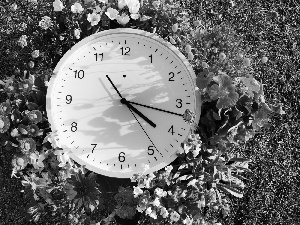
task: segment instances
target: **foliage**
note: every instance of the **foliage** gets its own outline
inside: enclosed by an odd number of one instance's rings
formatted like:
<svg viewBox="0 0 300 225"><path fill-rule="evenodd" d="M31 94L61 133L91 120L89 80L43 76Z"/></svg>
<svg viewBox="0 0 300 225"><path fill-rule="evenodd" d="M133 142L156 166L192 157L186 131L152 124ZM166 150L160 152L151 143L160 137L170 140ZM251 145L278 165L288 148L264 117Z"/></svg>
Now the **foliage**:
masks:
<svg viewBox="0 0 300 225"><path fill-rule="evenodd" d="M64 9L57 0L54 6L52 2L14 1L20 10L10 3L0 8L4 13L11 15L2 20L5 43L1 48L7 56L2 65L13 64L4 68L4 73L7 77L0 82L5 99L1 104L1 145L14 154L12 161L13 170L12 176L25 179L21 183L25 188L27 197L31 201L26 208L36 223L47 224L47 221L59 221L63 224L95 224L96 222L115 223L116 218L129 219L138 214L134 209L143 214L139 224L160 223L189 224L207 221L214 224L219 215L220 220L229 214L230 194L241 199L245 186L243 180L247 180L248 175L241 172L249 172L248 163L252 161L244 157L234 157L229 150L249 141L264 128L268 128L270 115L285 113L279 103L270 106L265 103L263 85L254 78L256 73L252 67L259 64L260 58L255 60L235 32L226 25L213 26L212 22L204 23L204 18L190 22L188 11L183 11L178 3L168 4L172 1L144 1L139 10L140 16L138 20L130 4L122 8L114 1L86 1L81 1L84 10L77 14L69 11L75 1L63 1ZM116 208L107 219L103 216L92 222L95 213L102 214L103 202L92 174L72 161L68 156L68 150L60 148L57 135L51 132L45 109L45 96L47 89L47 83L56 64L65 52L82 38L99 31L117 27L128 27L137 28L156 33L176 46L187 56L197 75L196 83L202 96L201 119L182 145L182 151L178 153L178 158L169 168L147 175L137 175L133 180L138 181L138 187L121 189L115 197ZM94 25L88 19L93 13L99 14L100 20ZM111 9L116 9L121 16L114 20L112 15L104 12L115 12ZM24 25L17 21L26 21Z"/></svg>

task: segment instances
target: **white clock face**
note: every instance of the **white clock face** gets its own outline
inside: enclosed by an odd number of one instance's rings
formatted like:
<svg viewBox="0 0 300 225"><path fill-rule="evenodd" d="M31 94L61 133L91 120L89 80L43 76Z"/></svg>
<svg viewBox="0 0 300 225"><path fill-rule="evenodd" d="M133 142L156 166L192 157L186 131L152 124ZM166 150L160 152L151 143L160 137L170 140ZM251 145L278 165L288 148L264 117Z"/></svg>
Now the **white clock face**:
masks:
<svg viewBox="0 0 300 225"><path fill-rule="evenodd" d="M196 113L195 76L183 56L175 47L154 38L152 34L139 30L127 28L122 28L97 33L81 41L65 54L57 66L48 86L47 97L47 112L52 131L57 131L60 143L72 149L71 158L88 169L107 176L123 178L130 178L134 173L143 172L143 164L149 164L146 174L162 168L172 162L176 157L176 152L189 133L190 125L185 122L182 116L187 108ZM117 91L134 107L152 122L151 124L126 105L121 102L121 98Z"/></svg>

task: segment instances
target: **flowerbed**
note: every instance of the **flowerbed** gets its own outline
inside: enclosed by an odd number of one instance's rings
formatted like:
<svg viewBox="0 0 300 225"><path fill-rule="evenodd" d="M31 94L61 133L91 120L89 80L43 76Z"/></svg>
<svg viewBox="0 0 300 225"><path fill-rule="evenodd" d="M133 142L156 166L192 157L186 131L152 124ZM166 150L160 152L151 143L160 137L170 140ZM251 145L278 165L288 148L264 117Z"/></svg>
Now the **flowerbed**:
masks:
<svg viewBox="0 0 300 225"><path fill-rule="evenodd" d="M247 56L249 50L241 41L234 31L225 25L212 26L199 20L189 21L188 13L181 10L178 3L151 1L84 1L80 2L55 0L55 3L30 1L26 3L11 4L9 10L15 13L19 5L32 11L32 27L21 24L21 32L27 30L26 34L18 35L8 52L11 57L21 56L24 63L15 62L10 77L1 81L2 92L6 94L6 100L0 104L1 145L8 151L14 152L12 177L21 178L26 193L31 200L28 209L33 221L44 224L48 221L59 221L63 224L77 224L116 223L116 217L126 220L131 219L138 215L144 215L135 223L144 224L217 224L216 215L227 216L230 210L227 195L229 194L239 198L243 197L243 173L252 172L247 168L250 160L233 156L228 150L232 147L248 141L258 132L267 127L271 115L284 113L280 104L270 106L265 102L263 85L254 78L251 58ZM117 204L109 216L101 215L103 200L94 174L79 165L69 158L68 152L60 147L59 138L50 129L45 108L45 97L51 70L70 47L83 38L91 34L116 27L129 27L154 32L177 47L189 60L197 76L196 83L202 100L201 121L193 121L193 112L188 112L184 119L191 124L190 134L182 145L182 151L178 153L178 159L164 169L148 175L138 174L131 179L137 184L132 188L120 188L115 198ZM33 12L37 8L48 16L41 17ZM268 58L264 55L258 63L267 63ZM33 28L38 31L30 33ZM7 29L8 34L14 31Z"/></svg>

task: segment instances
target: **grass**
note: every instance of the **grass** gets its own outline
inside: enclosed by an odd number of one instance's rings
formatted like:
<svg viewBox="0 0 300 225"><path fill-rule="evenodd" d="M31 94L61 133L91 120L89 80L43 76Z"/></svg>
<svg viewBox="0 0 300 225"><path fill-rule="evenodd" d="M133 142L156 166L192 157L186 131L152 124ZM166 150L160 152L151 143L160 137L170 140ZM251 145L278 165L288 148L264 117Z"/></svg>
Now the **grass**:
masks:
<svg viewBox="0 0 300 225"><path fill-rule="evenodd" d="M256 78L265 84L264 89L267 103L273 104L280 102L284 103L285 115L271 119L271 128L263 133L256 135L254 139L244 145L232 150L243 156L250 158L253 162L248 166L253 172L245 183L246 187L244 196L241 200L230 196L232 203L230 216L223 220L221 224L230 225L263 225L295 225L300 224L300 194L299 190L300 182L299 170L300 155L299 96L300 73L299 60L300 49L299 14L299 3L295 1L245 1L237 0L233 9L228 1L214 1L210 3L203 2L202 9L196 8L201 5L193 3L197 1L182 1L194 14L196 20L200 16L199 12L208 19L214 19L214 23L219 23L212 11L217 15L222 14L223 20L228 22L238 33L244 37L245 42L249 45L254 57L261 57L263 53L270 59L266 65L259 65L254 68L256 72ZM13 153L1 147L0 152L0 185L1 189L0 196L0 224L9 225L26 224L26 214L23 210L26 202L21 193L22 187L20 179L10 178L11 170L11 161ZM8 63L2 54L0 60L0 66ZM278 15L270 13L270 9L276 11Z"/></svg>

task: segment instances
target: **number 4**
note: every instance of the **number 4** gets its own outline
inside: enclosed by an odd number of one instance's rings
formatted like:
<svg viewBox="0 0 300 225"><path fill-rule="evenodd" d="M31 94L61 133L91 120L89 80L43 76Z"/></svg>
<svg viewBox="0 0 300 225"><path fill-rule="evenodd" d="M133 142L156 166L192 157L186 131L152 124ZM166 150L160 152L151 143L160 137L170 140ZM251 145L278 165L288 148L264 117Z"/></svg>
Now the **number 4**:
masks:
<svg viewBox="0 0 300 225"><path fill-rule="evenodd" d="M173 130L173 124L168 131L169 132L173 135L175 132Z"/></svg>

